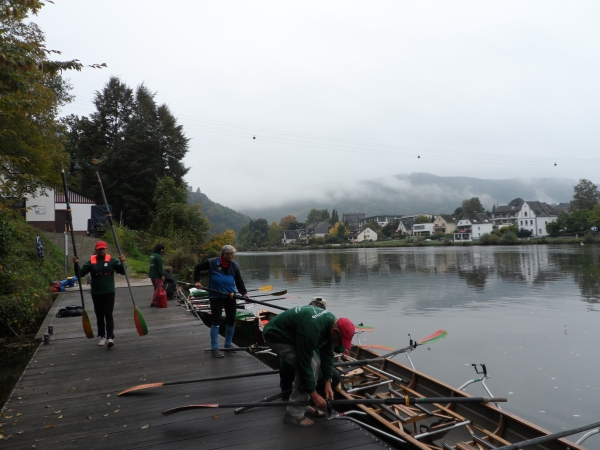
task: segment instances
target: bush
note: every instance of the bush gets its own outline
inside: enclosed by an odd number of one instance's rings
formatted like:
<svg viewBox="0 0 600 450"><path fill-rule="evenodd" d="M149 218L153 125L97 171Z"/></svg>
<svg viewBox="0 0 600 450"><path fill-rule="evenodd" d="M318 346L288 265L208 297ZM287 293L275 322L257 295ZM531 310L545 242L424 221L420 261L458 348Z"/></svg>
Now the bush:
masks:
<svg viewBox="0 0 600 450"><path fill-rule="evenodd" d="M516 233L517 237L522 239L531 237L533 233L531 230L521 229Z"/></svg>
<svg viewBox="0 0 600 450"><path fill-rule="evenodd" d="M497 235L485 233L480 237L479 242L482 245L494 245L498 243L500 239Z"/></svg>
<svg viewBox="0 0 600 450"><path fill-rule="evenodd" d="M584 237L584 241L589 244L593 243L594 241L594 237L592 233L587 233Z"/></svg>
<svg viewBox="0 0 600 450"><path fill-rule="evenodd" d="M454 245L453 244L453 242L451 238L447 237L445 237L443 241L443 245L448 246Z"/></svg>
<svg viewBox="0 0 600 450"><path fill-rule="evenodd" d="M511 232L513 231L509 231L504 233L503 234L499 240L499 244L506 245L518 244L519 240L516 234L517 233Z"/></svg>
<svg viewBox="0 0 600 450"><path fill-rule="evenodd" d="M181 247L165 256L165 265L169 265L173 267L173 274L176 279L185 280L191 279L194 268L197 262L197 257L188 247Z"/></svg>

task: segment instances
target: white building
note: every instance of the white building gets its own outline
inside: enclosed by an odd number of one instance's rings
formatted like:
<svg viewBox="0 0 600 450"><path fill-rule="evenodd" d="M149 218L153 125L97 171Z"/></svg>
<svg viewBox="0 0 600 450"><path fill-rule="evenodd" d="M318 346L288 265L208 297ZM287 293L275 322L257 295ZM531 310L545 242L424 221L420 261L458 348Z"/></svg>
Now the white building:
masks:
<svg viewBox="0 0 600 450"><path fill-rule="evenodd" d="M525 201L522 205L517 215L516 222L520 230L528 230L532 232L532 236L541 237L548 236L546 225L557 220L558 212L551 206L546 203L535 201Z"/></svg>
<svg viewBox="0 0 600 450"><path fill-rule="evenodd" d="M58 193L51 189L47 189L45 195L39 191L34 195L27 195L25 201L25 207L27 208L25 216L27 223L44 231L57 232L65 231L66 227L67 219L66 203L64 193ZM88 228L88 220L92 217L91 208L95 203L94 201L70 190L69 195L74 232L82 234L86 233Z"/></svg>
<svg viewBox="0 0 600 450"><path fill-rule="evenodd" d="M372 241L377 241L377 233L368 227L364 227L360 229L352 232L348 235L348 239L351 243L355 243L367 241L367 242Z"/></svg>
<svg viewBox="0 0 600 450"><path fill-rule="evenodd" d="M463 214L458 221L456 229L454 233L454 241L460 242L461 241L468 241L477 240L485 233L491 233L493 230L493 224L490 218L484 213L474 213L470 214Z"/></svg>
<svg viewBox="0 0 600 450"><path fill-rule="evenodd" d="M283 233L283 237L281 241L282 245L286 245L294 243L298 240L299 236L299 230L285 230Z"/></svg>
<svg viewBox="0 0 600 450"><path fill-rule="evenodd" d="M412 230L413 236L429 236L433 234L434 234L434 228L435 224L433 223L418 223L420 224L415 223L414 225L413 223Z"/></svg>

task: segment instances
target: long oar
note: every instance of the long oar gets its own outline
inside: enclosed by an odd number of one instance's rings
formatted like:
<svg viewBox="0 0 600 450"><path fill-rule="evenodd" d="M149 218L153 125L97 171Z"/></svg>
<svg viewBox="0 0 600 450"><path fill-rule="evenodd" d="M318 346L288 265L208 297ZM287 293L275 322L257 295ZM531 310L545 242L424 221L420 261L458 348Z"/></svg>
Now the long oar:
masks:
<svg viewBox="0 0 600 450"><path fill-rule="evenodd" d="M259 351L270 350L270 347L265 346L251 345L253 346L243 347L233 347L219 348L220 351L227 352L248 351L252 353ZM212 349L206 349L203 351L207 352L212 351Z"/></svg>
<svg viewBox="0 0 600 450"><path fill-rule="evenodd" d="M79 262L74 262L74 272L77 277L81 299L82 309L82 323L85 335L89 339L93 338L94 334L92 328L88 314L85 308L83 291L82 288L82 281L80 275L80 271ZM72 219L71 209L69 200L69 196L66 179L66 175L61 161L61 172L64 190L68 224L70 231L73 249L74 257L78 258L75 241L75 237Z"/></svg>
<svg viewBox="0 0 600 450"><path fill-rule="evenodd" d="M237 294L233 292L227 293L229 292L224 292L204 287L202 289L206 291L221 294L226 296L231 299L234 299L245 300L243 301L259 304L277 309L285 311L289 309L287 308L278 306L259 301L252 298L247 298L241 295Z"/></svg>
<svg viewBox="0 0 600 450"><path fill-rule="evenodd" d="M525 448L530 446L544 443L548 442L564 437L579 433L594 428L600 427L600 421L595 423L573 429L559 432L536 438L534 438L517 443L505 446L500 447L496 447L497 450L515 450Z"/></svg>
<svg viewBox="0 0 600 450"><path fill-rule="evenodd" d="M265 375L278 374L280 370L269 370L271 371L266 371L250 373L238 375L231 375L190 380L167 382L162 382L139 385L121 391L118 396L124 395L132 392L156 387L177 385L204 382L242 378L253 377Z"/></svg>
<svg viewBox="0 0 600 450"><path fill-rule="evenodd" d="M258 288L253 289L249 289L248 292L259 291L269 291L273 290L273 286L271 285L266 285Z"/></svg>
<svg viewBox="0 0 600 450"><path fill-rule="evenodd" d="M266 294L254 295L250 297L252 298L268 296L279 296L287 294L288 291L286 290L282 290L274 293Z"/></svg>
<svg viewBox="0 0 600 450"><path fill-rule="evenodd" d="M264 402L270 402L274 400L276 400L282 397L287 394L291 393L293 389L289 389L287 390L279 393L269 397L266 397L257 402L254 403L258 404ZM234 410L234 413L237 414L249 409L251 409L255 406L249 406L245 407L241 407Z"/></svg>
<svg viewBox="0 0 600 450"><path fill-rule="evenodd" d="M122 261L124 272L131 297L134 307L134 320L137 331L140 336L148 335L148 329L144 318L138 307L136 306L127 271L127 268L124 261ZM119 256L123 256L121 250L111 214L100 176L98 172L96 172L102 195L106 211L107 219L109 222L115 243Z"/></svg>
<svg viewBox="0 0 600 450"><path fill-rule="evenodd" d="M400 404L404 405L440 403L440 404L457 403L482 403L507 402L507 398L469 397L412 397L406 396L404 397L384 398L331 400L327 401L328 405L332 407L346 407L360 405L381 405ZM162 412L163 416L189 410L212 408L229 408L252 407L271 407L294 406L310 406L313 404L309 401L298 401L296 402L278 402L272 403L268 402L248 403L210 404L201 404L189 405L173 408Z"/></svg>
<svg viewBox="0 0 600 450"><path fill-rule="evenodd" d="M443 330L439 330L434 333L416 342L412 342L408 347L402 348L386 354L380 356L376 358L361 360L342 362L334 363L334 367L340 367L361 365L365 365L370 364L377 361L381 361L394 356L398 354L407 352L412 350L418 346L431 343L436 342L442 339L449 334Z"/></svg>

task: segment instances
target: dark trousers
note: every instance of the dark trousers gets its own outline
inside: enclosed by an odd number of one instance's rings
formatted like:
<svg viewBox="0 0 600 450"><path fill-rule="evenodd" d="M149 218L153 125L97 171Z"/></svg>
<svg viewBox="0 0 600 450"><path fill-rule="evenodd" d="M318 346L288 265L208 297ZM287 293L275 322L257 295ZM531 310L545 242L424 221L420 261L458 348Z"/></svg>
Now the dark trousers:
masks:
<svg viewBox="0 0 600 450"><path fill-rule="evenodd" d="M212 326L219 326L221 321L222 314L222 310L225 309L226 319L226 326L235 326L236 306L236 299L212 298L211 297L210 302L212 321Z"/></svg>
<svg viewBox="0 0 600 450"><path fill-rule="evenodd" d="M114 330L113 312L115 300L115 293L109 294L92 294L92 298L94 306L94 309L97 321L98 333L98 337L105 337L110 339L114 339L113 329Z"/></svg>

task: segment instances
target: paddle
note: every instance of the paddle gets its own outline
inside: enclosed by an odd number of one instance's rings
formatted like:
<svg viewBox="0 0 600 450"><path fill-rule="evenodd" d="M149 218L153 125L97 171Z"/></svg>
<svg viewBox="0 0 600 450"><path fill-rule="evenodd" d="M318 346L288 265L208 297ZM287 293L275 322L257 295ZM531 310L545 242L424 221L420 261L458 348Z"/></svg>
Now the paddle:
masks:
<svg viewBox="0 0 600 450"><path fill-rule="evenodd" d="M126 389L120 392L118 396L124 395L132 392L156 387L177 385L193 383L213 381L260 376L265 375L278 374L280 370L271 370L269 371L257 372L238 375L231 375L216 377L212 377L200 379L169 382L162 382L139 385Z"/></svg>
<svg viewBox="0 0 600 450"><path fill-rule="evenodd" d="M83 291L82 288L79 263L75 261L74 266L74 270L76 277L77 275L82 307L82 323L85 335L89 339L94 338L94 334L92 328L88 314L85 308ZM70 231L73 249L74 257L78 258L75 241L75 236L73 227L71 210L65 172L63 163L61 161L61 172L65 197L68 224Z"/></svg>
<svg viewBox="0 0 600 450"><path fill-rule="evenodd" d="M248 292L259 291L268 291L273 290L273 286L271 285L266 285L258 288L253 289L249 289Z"/></svg>
<svg viewBox="0 0 600 450"><path fill-rule="evenodd" d="M394 351L395 347L385 346L387 345L373 344L363 344L358 346L361 348L368 349L377 349L384 350L390 352L390 351Z"/></svg>
<svg viewBox="0 0 600 450"><path fill-rule="evenodd" d="M274 293L266 294L254 295L250 298L262 297L267 296L279 296L287 294L288 291L286 290L282 290Z"/></svg>
<svg viewBox="0 0 600 450"><path fill-rule="evenodd" d="M256 352L257 351L270 350L270 347L263 346L251 345L252 346L244 347L235 347L219 348L220 351L229 352L244 351L248 351L252 353ZM205 352L209 352L213 350L211 349L204 349Z"/></svg>
<svg viewBox="0 0 600 450"><path fill-rule="evenodd" d="M536 438L534 438L517 443L505 446L500 447L496 447L496 450L515 450L525 448L530 446L544 443L548 442L564 437L579 433L594 428L600 427L600 421L595 423L573 429L559 432Z"/></svg>
<svg viewBox="0 0 600 450"><path fill-rule="evenodd" d="M144 318L138 307L136 306L127 271L127 268L123 260L122 263L129 290L134 307L134 320L137 331L140 336L148 335L148 329ZM109 207L105 194L100 176L98 172L96 172L104 203L106 211L107 219L111 227L112 233L119 256L122 256L122 252L119 243Z"/></svg>
<svg viewBox="0 0 600 450"><path fill-rule="evenodd" d="M329 407L346 407L360 405L384 405L397 404L404 405L440 403L438 404L480 403L506 402L507 398L469 397L433 397L429 398L404 396L406 397L359 399L328 400L327 403ZM273 403L267 402L245 403L213 404L201 404L189 405L173 408L162 412L163 415L169 415L184 411L197 409L216 408L264 407L301 406L310 406L313 404L309 401L299 401L295 402L277 402Z"/></svg>
<svg viewBox="0 0 600 450"><path fill-rule="evenodd" d="M202 289L206 291L220 294L228 296L230 299L234 299L245 300L243 301L259 304L277 309L285 311L289 309L287 308L278 306L259 301L252 298L248 298L233 292L228 293L204 287Z"/></svg>
<svg viewBox="0 0 600 450"><path fill-rule="evenodd" d="M377 361L381 361L394 356L398 354L407 352L412 350L420 345L436 342L442 339L448 335L447 331L439 330L434 333L416 342L412 342L412 338L409 347L402 348L386 354L380 356L376 358L361 360L342 362L334 363L334 367L340 367L360 365L365 365L370 364Z"/></svg>
<svg viewBox="0 0 600 450"><path fill-rule="evenodd" d="M292 388L287 390L279 393L269 397L266 397L255 403L269 402L275 400L276 400L282 397L286 394L290 394L292 392ZM251 409L255 406L249 406L245 407L241 407L234 410L234 413L237 414L249 409Z"/></svg>

